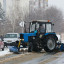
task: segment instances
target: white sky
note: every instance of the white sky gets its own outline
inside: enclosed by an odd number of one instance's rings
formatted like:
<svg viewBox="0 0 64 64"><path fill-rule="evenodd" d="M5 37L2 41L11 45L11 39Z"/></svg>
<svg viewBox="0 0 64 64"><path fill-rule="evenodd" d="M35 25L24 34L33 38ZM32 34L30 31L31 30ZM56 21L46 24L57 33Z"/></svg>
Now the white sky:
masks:
<svg viewBox="0 0 64 64"><path fill-rule="evenodd" d="M60 9L63 13L64 15L64 0L48 0L48 6L50 7L51 6L55 6Z"/></svg>

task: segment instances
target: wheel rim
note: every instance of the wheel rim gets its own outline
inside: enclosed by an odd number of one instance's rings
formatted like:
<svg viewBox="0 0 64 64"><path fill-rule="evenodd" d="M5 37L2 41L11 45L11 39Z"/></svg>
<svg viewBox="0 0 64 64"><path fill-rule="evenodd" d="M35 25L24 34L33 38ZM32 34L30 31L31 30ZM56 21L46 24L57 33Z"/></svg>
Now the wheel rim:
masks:
<svg viewBox="0 0 64 64"><path fill-rule="evenodd" d="M50 39L49 39L47 43L47 47L51 50L53 50L55 47L55 41Z"/></svg>

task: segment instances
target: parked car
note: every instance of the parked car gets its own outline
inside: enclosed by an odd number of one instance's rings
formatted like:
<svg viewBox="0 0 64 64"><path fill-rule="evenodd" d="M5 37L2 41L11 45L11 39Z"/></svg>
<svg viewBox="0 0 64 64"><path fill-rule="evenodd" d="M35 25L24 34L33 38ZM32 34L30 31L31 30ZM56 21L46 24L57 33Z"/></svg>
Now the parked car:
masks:
<svg viewBox="0 0 64 64"><path fill-rule="evenodd" d="M4 50L4 43L1 39L0 37L0 50L1 48L3 52Z"/></svg>
<svg viewBox="0 0 64 64"><path fill-rule="evenodd" d="M19 36L20 38L19 33L8 33L4 36L3 43L4 41L4 46L7 46L7 44L11 44L15 43L15 42L20 40Z"/></svg>

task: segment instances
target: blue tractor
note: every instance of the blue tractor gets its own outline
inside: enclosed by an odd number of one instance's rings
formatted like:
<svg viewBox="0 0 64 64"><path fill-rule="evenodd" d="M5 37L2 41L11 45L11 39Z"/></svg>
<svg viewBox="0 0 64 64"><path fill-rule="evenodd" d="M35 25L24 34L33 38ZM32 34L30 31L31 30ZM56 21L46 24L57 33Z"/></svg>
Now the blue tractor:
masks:
<svg viewBox="0 0 64 64"><path fill-rule="evenodd" d="M30 22L29 27L29 33L20 33L20 41L16 41L15 43L11 44L11 43L7 45L12 46L10 49L11 52L19 52L20 48L21 48L20 45L24 46L23 47L23 48L28 47L28 52L30 52L34 51L39 52L43 49L47 52L51 52L55 50L57 43L58 39L55 32L53 32L53 24L51 22L44 20L36 20L38 21L34 21Z"/></svg>
<svg viewBox="0 0 64 64"><path fill-rule="evenodd" d="M20 36L21 42L24 48L25 47L27 46L28 48L28 52L30 52L34 51L39 52L43 49L47 52L51 52L55 50L56 44L58 39L55 32L53 32L53 24L50 22L46 20L36 20L38 21L34 21L30 22L29 29L29 33L20 33ZM20 49L20 48L19 47L19 49Z"/></svg>

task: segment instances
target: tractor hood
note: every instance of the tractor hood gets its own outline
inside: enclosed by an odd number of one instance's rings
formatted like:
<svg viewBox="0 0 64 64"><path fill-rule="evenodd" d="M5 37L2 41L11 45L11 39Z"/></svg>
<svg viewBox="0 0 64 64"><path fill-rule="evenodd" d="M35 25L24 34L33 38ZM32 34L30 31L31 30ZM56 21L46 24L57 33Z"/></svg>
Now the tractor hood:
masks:
<svg viewBox="0 0 64 64"><path fill-rule="evenodd" d="M25 40L24 41L24 42L28 42L29 35L30 36L36 36L36 35L35 31L34 33L20 33L20 38Z"/></svg>

